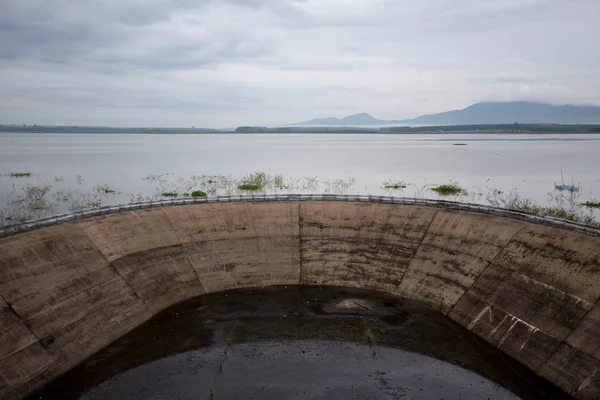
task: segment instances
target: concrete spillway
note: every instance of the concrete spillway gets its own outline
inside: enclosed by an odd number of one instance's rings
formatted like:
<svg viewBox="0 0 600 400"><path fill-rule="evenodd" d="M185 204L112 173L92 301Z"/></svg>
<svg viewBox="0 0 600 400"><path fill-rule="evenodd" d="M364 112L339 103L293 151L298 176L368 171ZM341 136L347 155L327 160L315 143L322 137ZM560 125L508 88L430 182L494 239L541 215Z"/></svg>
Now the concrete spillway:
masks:
<svg viewBox="0 0 600 400"><path fill-rule="evenodd" d="M281 285L329 285L370 289L414 299L430 305L577 398L600 399L600 231L494 210L468 211L469 207L436 203L428 205L341 201L306 201L300 198L284 201L221 202L152 208L72 220L66 223L42 227L0 239L0 398L18 398L35 391L165 308L195 296L236 288Z"/></svg>

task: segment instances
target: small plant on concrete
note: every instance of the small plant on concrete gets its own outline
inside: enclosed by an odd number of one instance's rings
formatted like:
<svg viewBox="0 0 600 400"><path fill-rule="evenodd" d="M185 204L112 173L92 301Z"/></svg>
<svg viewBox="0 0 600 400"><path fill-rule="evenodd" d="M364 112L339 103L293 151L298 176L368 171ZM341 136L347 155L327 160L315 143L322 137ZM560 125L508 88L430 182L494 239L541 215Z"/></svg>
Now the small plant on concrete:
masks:
<svg viewBox="0 0 600 400"><path fill-rule="evenodd" d="M232 343L234 339L234 336L230 335L227 338L227 345L230 346L231 346Z"/></svg>
<svg viewBox="0 0 600 400"><path fill-rule="evenodd" d="M166 191L168 192L163 192L162 195L164 197L177 197L178 195L178 193L174 191Z"/></svg>
<svg viewBox="0 0 600 400"><path fill-rule="evenodd" d="M367 328L363 333L363 341L365 344L372 345L374 344L375 336L371 328Z"/></svg>
<svg viewBox="0 0 600 400"><path fill-rule="evenodd" d="M215 400L216 398L216 396L214 391L211 387L209 394L209 400Z"/></svg>

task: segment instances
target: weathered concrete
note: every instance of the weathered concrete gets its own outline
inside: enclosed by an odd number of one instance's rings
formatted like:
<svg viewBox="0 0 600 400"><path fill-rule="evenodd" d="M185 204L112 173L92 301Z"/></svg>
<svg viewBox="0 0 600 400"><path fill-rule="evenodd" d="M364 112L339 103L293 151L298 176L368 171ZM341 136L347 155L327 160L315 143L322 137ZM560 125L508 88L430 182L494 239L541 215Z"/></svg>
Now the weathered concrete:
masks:
<svg viewBox="0 0 600 400"><path fill-rule="evenodd" d="M68 222L49 227L47 222L33 224L41 228L0 239L0 398L18 398L37 389L168 306L198 295L235 288L298 284L361 287L390 293L426 302L579 399L600 399L600 232L587 228L494 209L478 209L453 203L389 204L395 201L310 201L288 198L283 201L221 202L121 211L79 219L64 217Z"/></svg>

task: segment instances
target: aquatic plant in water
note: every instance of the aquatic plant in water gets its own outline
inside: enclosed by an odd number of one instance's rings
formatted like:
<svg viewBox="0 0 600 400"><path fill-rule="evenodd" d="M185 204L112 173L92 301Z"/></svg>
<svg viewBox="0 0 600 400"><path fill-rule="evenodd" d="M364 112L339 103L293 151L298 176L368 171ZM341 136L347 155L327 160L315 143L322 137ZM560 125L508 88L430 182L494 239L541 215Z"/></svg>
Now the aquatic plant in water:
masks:
<svg viewBox="0 0 600 400"><path fill-rule="evenodd" d="M600 201L596 200L591 200L580 204L583 206L589 208L600 208Z"/></svg>
<svg viewBox="0 0 600 400"><path fill-rule="evenodd" d="M110 187L110 186L106 184L104 185L98 185L94 186L94 190L102 194L115 194L116 192L116 190Z"/></svg>
<svg viewBox="0 0 600 400"><path fill-rule="evenodd" d="M400 181L388 180L383 182L383 187L386 189L393 189L397 190L399 189L403 189L407 187L407 185L404 181Z"/></svg>
<svg viewBox="0 0 600 400"><path fill-rule="evenodd" d="M200 197L206 197L207 195L207 193L203 191L197 190L191 192L191 197L195 198Z"/></svg>
<svg viewBox="0 0 600 400"><path fill-rule="evenodd" d="M16 172L14 173L10 173L7 175L14 178L29 177L31 176L31 173L21 172Z"/></svg>
<svg viewBox="0 0 600 400"><path fill-rule="evenodd" d="M242 183L238 185L238 189L240 190L247 191L258 191L262 189L264 187L260 185L253 183Z"/></svg>
<svg viewBox="0 0 600 400"><path fill-rule="evenodd" d="M461 195L465 195L469 193L466 190L462 188L456 183L451 183L449 184L443 184L435 187L429 188L433 191L440 195L444 196Z"/></svg>
<svg viewBox="0 0 600 400"><path fill-rule="evenodd" d="M237 186L239 190L246 191L257 191L261 190L271 182L270 176L263 172L255 172L244 177Z"/></svg>
<svg viewBox="0 0 600 400"><path fill-rule="evenodd" d="M577 201L578 197L578 193L565 192L556 194L554 193L548 193L548 199L546 205L537 204L530 199L519 194L516 190L512 190L507 193L495 190L488 194L486 199L489 204L493 206L541 216L547 216L566 220L596 227L600 227L600 224L591 213L591 209L586 211L584 207Z"/></svg>
<svg viewBox="0 0 600 400"><path fill-rule="evenodd" d="M349 192L355 184L355 179L330 179L320 183L317 177L292 178L281 175L269 175L263 172L254 172L239 179L224 175L202 175L178 180L170 184L163 181L165 174L158 176L151 176L146 180L158 182L152 194L127 194L129 202L146 202L163 199L167 197L205 197L211 195L229 195L257 191L269 193L281 190L291 191L297 189L315 191L321 188L324 192L341 194ZM116 196L122 193L107 185L97 185L87 191L79 187L83 179L79 174L70 189L56 188L56 178L53 183L33 184L17 184L17 181L0 192L0 226L14 225L68 211L74 211L116 204L124 200ZM488 187L488 195L483 200L483 191L475 187L468 192L455 182L440 186L409 184L391 179L382 183L384 188L395 190L410 187L416 197L426 197L426 192L430 190L441 195L468 196L470 201L542 216L549 216L597 227L600 226L594 215L600 207L599 199L593 199L583 202L579 199L580 194L566 191L549 193L548 201L544 203L537 203L515 191L506 192ZM363 193L369 192L366 186Z"/></svg>

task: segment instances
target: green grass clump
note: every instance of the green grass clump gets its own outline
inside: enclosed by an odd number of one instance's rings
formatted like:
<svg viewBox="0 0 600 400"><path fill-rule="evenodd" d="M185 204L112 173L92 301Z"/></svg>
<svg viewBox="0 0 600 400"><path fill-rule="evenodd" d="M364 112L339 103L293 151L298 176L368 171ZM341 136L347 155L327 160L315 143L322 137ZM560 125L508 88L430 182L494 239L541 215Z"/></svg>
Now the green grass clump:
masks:
<svg viewBox="0 0 600 400"><path fill-rule="evenodd" d="M19 178L20 177L30 177L31 175L31 173L19 172L15 172L17 173L9 173L8 175L11 177Z"/></svg>
<svg viewBox="0 0 600 400"><path fill-rule="evenodd" d="M440 185L432 188L430 189L440 195L446 196L455 195L464 195L468 192L456 184L454 183L450 183L452 184L446 184Z"/></svg>
<svg viewBox="0 0 600 400"><path fill-rule="evenodd" d="M598 226L593 216L583 214L576 209L562 206L560 205L554 205L542 206L526 201L514 204L510 209L531 214L542 216L547 216L585 224L587 225Z"/></svg>
<svg viewBox="0 0 600 400"><path fill-rule="evenodd" d="M374 344L375 336L372 330L373 329L367 328L363 333L363 342L366 344L372 345Z"/></svg>
<svg viewBox="0 0 600 400"><path fill-rule="evenodd" d="M389 189L402 189L408 187L405 185L385 185L384 188Z"/></svg>
<svg viewBox="0 0 600 400"><path fill-rule="evenodd" d="M383 183L383 187L386 189L393 189L397 190L399 189L403 189L407 187L406 183L402 181L396 181L388 180Z"/></svg>
<svg viewBox="0 0 600 400"><path fill-rule="evenodd" d="M33 211L40 211L47 210L51 210L51 206L48 203L44 202L36 202L29 205L29 209Z"/></svg>
<svg viewBox="0 0 600 400"><path fill-rule="evenodd" d="M255 172L244 177L237 186L238 190L247 191L257 191L261 190L266 186L271 184L272 178L264 172Z"/></svg>
<svg viewBox="0 0 600 400"><path fill-rule="evenodd" d="M240 190L249 191L258 191L262 189L263 187L262 185L254 183L242 183L238 185L238 189Z"/></svg>
<svg viewBox="0 0 600 400"><path fill-rule="evenodd" d="M17 215L19 214L3 216L5 215L2 213L4 212L0 211L0 227L4 227L13 226L24 223L34 218L32 215Z"/></svg>
<svg viewBox="0 0 600 400"><path fill-rule="evenodd" d="M209 400L215 400L216 398L216 396L214 391L211 387L209 394Z"/></svg>
<svg viewBox="0 0 600 400"><path fill-rule="evenodd" d="M600 208L600 201L588 201L580 205L590 208Z"/></svg>
<svg viewBox="0 0 600 400"><path fill-rule="evenodd" d="M522 196L517 191L511 190L507 194L494 189L486 198L490 205L535 215L553 217L600 228L600 222L597 221L591 211L584 208L586 203L580 204L577 200L577 196L572 193L566 194L555 194L549 193L547 204L543 205L537 204L530 199ZM596 200L587 203L597 204Z"/></svg>
<svg viewBox="0 0 600 400"><path fill-rule="evenodd" d="M167 192L163 192L162 195L164 197L177 197L178 195L178 193L174 191L169 191Z"/></svg>
<svg viewBox="0 0 600 400"><path fill-rule="evenodd" d="M203 191L197 190L191 192L191 197L197 198L198 197L206 197L207 195L207 193Z"/></svg>
<svg viewBox="0 0 600 400"><path fill-rule="evenodd" d="M101 186L99 185L95 186L94 189L98 192L102 194L115 194L116 192L117 191L106 184Z"/></svg>
<svg viewBox="0 0 600 400"><path fill-rule="evenodd" d="M278 174L273 177L273 186L280 189L284 188L284 179L283 175L279 174Z"/></svg>

